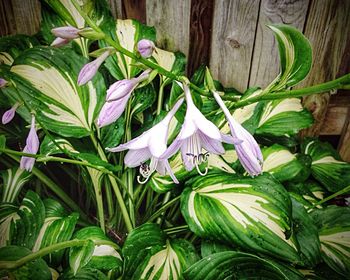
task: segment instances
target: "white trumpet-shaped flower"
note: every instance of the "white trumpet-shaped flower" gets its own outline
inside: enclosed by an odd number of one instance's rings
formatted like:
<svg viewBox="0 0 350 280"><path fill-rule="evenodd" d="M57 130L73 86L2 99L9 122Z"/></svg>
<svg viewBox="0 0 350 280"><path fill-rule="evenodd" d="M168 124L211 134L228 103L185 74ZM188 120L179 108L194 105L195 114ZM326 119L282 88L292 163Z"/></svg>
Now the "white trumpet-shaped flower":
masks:
<svg viewBox="0 0 350 280"><path fill-rule="evenodd" d="M168 128L171 120L185 99L181 98L168 113L165 118L153 127L134 139L126 143L113 148L107 148L108 151L113 152L118 152L126 150L129 150L124 159L125 165L131 168L140 166L140 173L144 179L142 179L138 176L139 183L145 183L154 171L156 171L162 175L165 175L167 171L175 183L179 183L172 171L167 158L159 158L163 155L167 148ZM150 158L150 164L145 164Z"/></svg>
<svg viewBox="0 0 350 280"><path fill-rule="evenodd" d="M223 136L217 127L210 121L205 118L205 117L194 104L192 99L189 87L185 84L183 87L185 93L187 108L184 123L179 134L173 142L168 148L161 158L168 158L173 155L181 148L182 159L185 166L186 170L191 171L195 167L200 175L206 175L208 168L207 166L204 172L202 172L199 167L200 164L207 161L209 153L218 154L223 154L225 151L222 145ZM206 152L203 151L204 148Z"/></svg>
<svg viewBox="0 0 350 280"><path fill-rule="evenodd" d="M252 135L239 123L234 119L227 108L217 92L213 92L214 97L219 105L223 111L229 124L232 136L234 141L233 142L238 157L242 165L248 173L252 176L258 175L262 172L262 168L263 158L260 148L258 144Z"/></svg>

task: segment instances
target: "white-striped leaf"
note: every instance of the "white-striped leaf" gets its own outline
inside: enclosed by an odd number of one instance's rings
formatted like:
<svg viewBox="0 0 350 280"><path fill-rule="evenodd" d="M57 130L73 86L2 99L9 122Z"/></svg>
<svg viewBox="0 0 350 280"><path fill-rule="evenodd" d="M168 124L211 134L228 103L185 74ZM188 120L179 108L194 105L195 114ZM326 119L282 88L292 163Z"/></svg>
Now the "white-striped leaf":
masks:
<svg viewBox="0 0 350 280"><path fill-rule="evenodd" d="M62 153L62 150L67 152L70 153L79 153L66 138L54 138L54 142L50 137L46 136L45 136L44 140L41 142L40 147L40 154L43 155L48 156Z"/></svg>
<svg viewBox="0 0 350 280"><path fill-rule="evenodd" d="M268 172L281 182L286 181L303 181L309 176L311 171L310 168L311 160L307 161L308 160L302 158L297 154L292 153L286 148L277 144L271 146L262 150L264 160L263 165L263 172Z"/></svg>
<svg viewBox="0 0 350 280"><path fill-rule="evenodd" d="M350 208L348 207L328 206L327 208L320 210L314 210L311 214L315 222L318 227L321 245L322 258L332 269L348 278L350 275Z"/></svg>
<svg viewBox="0 0 350 280"><path fill-rule="evenodd" d="M18 167L14 167L0 172L2 179L3 179L2 196L1 202L3 202L14 203L16 200L21 190L23 185L30 180L31 176L31 173L25 170Z"/></svg>
<svg viewBox="0 0 350 280"><path fill-rule="evenodd" d="M296 240L291 236L291 202L288 194L284 188L268 174L254 178L245 177L241 178L230 174L222 173L220 174L209 174L205 177L196 177L185 183L189 186L182 192L181 205L181 211L191 230L199 236L223 241L249 250L253 250L286 260L294 262L299 260Z"/></svg>
<svg viewBox="0 0 350 280"><path fill-rule="evenodd" d="M305 78L311 69L312 59L312 51L310 43L304 35L300 31L293 27L288 25L284 25L269 25L269 27L273 32L278 43L281 67L280 73L276 79L267 87L268 91L278 91L295 85Z"/></svg>
<svg viewBox="0 0 350 280"><path fill-rule="evenodd" d="M14 222L15 220L19 219L19 217L17 213L19 207L15 205L10 203L1 203L0 206L0 248L4 246L9 245L11 240L11 226Z"/></svg>
<svg viewBox="0 0 350 280"><path fill-rule="evenodd" d="M350 185L350 164L342 160L337 152L330 144L322 142L318 140L311 140L311 139L304 142L302 146L304 153L312 157L312 162L311 169L313 177L319 181L323 185L331 192L335 192L340 190Z"/></svg>
<svg viewBox="0 0 350 280"><path fill-rule="evenodd" d="M64 273L60 275L59 280L101 280L118 279L116 278L111 278L107 277L104 273L99 270L91 268L82 268L75 274L74 275L73 271L65 271Z"/></svg>
<svg viewBox="0 0 350 280"><path fill-rule="evenodd" d="M201 245L201 254L202 258L204 258L210 255L217 253L223 252L230 251L234 250L234 248L224 243L216 241L217 240L203 239L202 238Z"/></svg>
<svg viewBox="0 0 350 280"><path fill-rule="evenodd" d="M94 79L85 86L77 86L77 79L78 73L86 60L68 49L63 50L55 48L36 47L26 51L20 56L16 60L14 64L11 68L11 79L31 107L36 109L36 113L37 119L41 121L46 128L62 136L75 137L88 136L91 132L92 126L103 103L105 91L105 84L100 74L96 75ZM26 108L20 108L19 110L20 114ZM13 99L9 92L8 97Z"/></svg>
<svg viewBox="0 0 350 280"><path fill-rule="evenodd" d="M174 240L167 239L164 233L157 224L153 224L147 223L133 230L127 238L122 250L125 261L124 279L137 280L171 280L182 279L182 272L193 263L197 261L198 257L194 249L193 245L185 240L180 239Z"/></svg>
<svg viewBox="0 0 350 280"><path fill-rule="evenodd" d="M60 203L52 199L46 199L44 201L46 216L43 226L41 228L32 251L35 252L41 249L54 244L65 241L70 240L74 231L76 223L78 219L78 213L73 213L69 215L65 210ZM44 257L45 259L50 265L55 267L59 265L64 254L65 250L59 250L61 251L56 251L49 254Z"/></svg>
<svg viewBox="0 0 350 280"><path fill-rule="evenodd" d="M304 279L302 274L299 273L295 268L269 259L258 257L258 256L247 253L232 251L215 253L205 257L187 269L184 273L184 279L191 280L214 280L237 279L262 279L267 280L271 279L282 280L299 280Z"/></svg>
<svg viewBox="0 0 350 280"><path fill-rule="evenodd" d="M82 240L85 239L90 239L89 243L85 246L79 247L72 247L69 252L69 259L70 267L75 275L79 269L87 266L96 269L107 271L112 271L120 273L123 265L122 258L117 250L117 246L107 237L99 227L90 226L82 229L75 233L74 238ZM98 240L102 240L109 241L111 245L95 245L94 242Z"/></svg>

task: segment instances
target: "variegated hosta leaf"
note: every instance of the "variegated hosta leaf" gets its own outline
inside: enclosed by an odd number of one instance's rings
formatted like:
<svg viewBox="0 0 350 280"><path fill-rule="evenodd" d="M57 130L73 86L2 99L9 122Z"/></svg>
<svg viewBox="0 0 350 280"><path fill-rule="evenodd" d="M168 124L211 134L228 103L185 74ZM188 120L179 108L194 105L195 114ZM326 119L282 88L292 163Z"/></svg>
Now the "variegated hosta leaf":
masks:
<svg viewBox="0 0 350 280"><path fill-rule="evenodd" d="M0 206L0 248L4 246L9 245L11 240L11 226L14 222L15 220L19 219L19 217L17 213L18 209L18 207L13 204L9 203L1 203Z"/></svg>
<svg viewBox="0 0 350 280"><path fill-rule="evenodd" d="M36 240L35 244L32 250L34 252L51 245L61 242L65 241L70 240L74 231L76 223L78 219L78 213L73 213L68 215L63 207L57 201L50 199L46 199L44 202L46 213L46 217L43 225ZM45 256L45 260L50 264L55 267L59 265L64 254L65 250L59 250Z"/></svg>
<svg viewBox="0 0 350 280"><path fill-rule="evenodd" d="M51 273L49 268L43 259L39 258L31 261L10 272L8 271L1 271L1 275L2 279L16 279L14 280L29 279L51 280ZM0 262L15 261L20 259L32 253L28 248L17 246L8 246L4 247L0 247Z"/></svg>
<svg viewBox="0 0 350 280"><path fill-rule="evenodd" d="M227 244L212 240L206 239L202 239L201 244L201 255L203 258L213 254L222 252L231 251L235 249L228 245Z"/></svg>
<svg viewBox="0 0 350 280"><path fill-rule="evenodd" d="M255 178L245 177L241 178L234 175L223 174L209 174L205 177L197 177L185 183L189 186L183 191L181 201L181 211L191 230L199 236L223 241L247 249L271 255L286 260L294 262L299 260L296 240L291 235L291 204L289 196L284 187L267 174Z"/></svg>
<svg viewBox="0 0 350 280"><path fill-rule="evenodd" d="M74 275L73 271L66 271L62 274L60 276L58 279L59 280L99 280L118 279L116 278L110 278L108 277L103 273L99 270L91 268L82 268L75 274Z"/></svg>
<svg viewBox="0 0 350 280"><path fill-rule="evenodd" d="M311 160L302 159L296 154L291 153L288 149L278 144L274 144L273 146L266 148L262 150L264 160L263 165L263 172L267 172L274 176L280 182L293 180L294 181L303 181L309 176L310 172L310 168Z"/></svg>
<svg viewBox="0 0 350 280"><path fill-rule="evenodd" d="M321 245L322 258L332 269L346 277L350 277L350 208L348 207L328 206L328 208L315 210L311 214L318 228Z"/></svg>
<svg viewBox="0 0 350 280"><path fill-rule="evenodd" d="M305 78L311 69L312 59L312 49L308 40L300 31L293 27L288 25L269 25L269 28L273 31L278 43L281 67L281 71L279 75L268 87L268 91L278 91L295 85Z"/></svg>
<svg viewBox="0 0 350 280"><path fill-rule="evenodd" d="M33 37L25 35L14 35L12 36L8 36L0 38L0 64L3 64L11 66L17 56L18 56L25 50L39 44L37 40Z"/></svg>
<svg viewBox="0 0 350 280"><path fill-rule="evenodd" d="M138 41L145 38L154 41L155 39L155 28L146 26L135 20L129 19L125 20L117 19L116 26L110 26L111 36L124 48L133 53L138 42ZM134 66L135 62L133 59L119 52L114 55L110 56L106 61L105 65L108 69L111 75L118 80L134 77L140 70ZM101 41L100 42L101 47L106 47L107 45L105 42Z"/></svg>
<svg viewBox="0 0 350 280"><path fill-rule="evenodd" d="M15 245L26 247L30 249L34 246L36 240L42 226L43 226L45 217L45 207L42 201L38 195L32 191L28 191L25 196L17 212L17 217L13 219L13 221L10 226L11 226L10 236L11 240L10 244Z"/></svg>
<svg viewBox="0 0 350 280"><path fill-rule="evenodd" d="M202 259L188 268L184 273L184 279L193 280L214 280L237 279L256 279L297 280L304 279L302 274L293 268L281 263L267 259L262 258L254 255L241 252L231 251L226 251L212 254Z"/></svg>
<svg viewBox="0 0 350 280"><path fill-rule="evenodd" d="M167 239L164 233L157 224L146 223L132 231L128 236L125 242L122 250L125 261L124 279L146 280L153 280L182 279L182 272L189 266L197 261L198 257L192 244L182 239L173 240Z"/></svg>
<svg viewBox="0 0 350 280"><path fill-rule="evenodd" d="M280 136L297 134L300 130L309 127L313 122L313 118L310 112L303 108L301 102L300 98L292 98L288 99L276 100L264 102L265 103L256 131L258 135L266 135Z"/></svg>
<svg viewBox="0 0 350 280"><path fill-rule="evenodd" d="M309 155L312 159L312 163L311 168L313 177L326 187L328 191L333 192L339 191L350 184L350 164L346 162L342 161L339 155L336 151L330 144L322 142L318 140L310 140L303 142L302 148L305 154Z"/></svg>
<svg viewBox="0 0 350 280"><path fill-rule="evenodd" d="M314 222L310 216L306 211L303 204L299 203L292 195L292 205L293 227L293 231L297 239L300 246L300 253L301 265L311 268L320 262L321 256L320 247L321 247L319 238L318 234L318 230Z"/></svg>
<svg viewBox="0 0 350 280"><path fill-rule="evenodd" d="M44 140L41 142L40 147L40 154L43 155L48 156L62 153L62 150L66 151L70 153L79 153L66 138L55 138L54 141L49 137L45 136Z"/></svg>
<svg viewBox="0 0 350 280"><path fill-rule="evenodd" d="M99 227L90 226L80 230L74 234L74 238L82 240L85 239L89 239L90 241L87 246L77 247L72 247L69 252L69 259L70 267L75 275L79 269L85 266L105 271L112 271L120 273L123 265L122 258L117 250L117 246L107 237ZM97 241L98 240L102 240L109 241L111 245L95 245L93 241Z"/></svg>
<svg viewBox="0 0 350 280"><path fill-rule="evenodd" d="M11 78L23 96L31 107L36 109L36 115L46 128L60 135L70 137L81 137L89 135L95 119L103 103L105 91L105 86L102 77L98 74L93 80L84 86L77 86L77 77L79 72L86 60L68 49L35 47L28 50L18 57L11 69ZM8 93L8 98L12 98Z"/></svg>
<svg viewBox="0 0 350 280"><path fill-rule="evenodd" d="M15 167L8 169L0 172L3 182L2 193L2 197L1 202L4 202L13 203L16 201L17 197L21 190L23 185L30 180L31 176L31 173L25 170L18 167Z"/></svg>

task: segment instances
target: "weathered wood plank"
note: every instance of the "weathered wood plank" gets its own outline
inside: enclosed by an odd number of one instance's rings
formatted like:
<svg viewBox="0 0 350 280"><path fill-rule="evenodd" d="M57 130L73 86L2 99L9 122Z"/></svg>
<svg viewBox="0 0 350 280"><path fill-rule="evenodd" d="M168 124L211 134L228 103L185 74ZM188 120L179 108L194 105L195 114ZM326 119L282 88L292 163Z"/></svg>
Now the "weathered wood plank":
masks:
<svg viewBox="0 0 350 280"><path fill-rule="evenodd" d="M345 126L344 127L341 138L339 142L338 149L339 153L343 160L350 162L350 108L348 111L347 121Z"/></svg>
<svg viewBox="0 0 350 280"><path fill-rule="evenodd" d="M16 25L12 7L11 2L6 0L0 0L0 36L10 35L11 34L15 34L16 32Z"/></svg>
<svg viewBox="0 0 350 280"><path fill-rule="evenodd" d="M249 72L256 28L258 17L258 13L260 1L256 0L252 1L244 0L231 1L217 0L214 6L213 26L210 63L210 68L214 77L222 82L226 86L232 86L241 91L245 90L247 86L249 77Z"/></svg>
<svg viewBox="0 0 350 280"><path fill-rule="evenodd" d="M271 30L265 25L270 24L283 23L291 25L302 31L305 23L308 8L309 0L266 0L261 1L258 24L255 41L249 82L249 86L256 86L265 87L275 79L280 70L280 64L277 43Z"/></svg>
<svg viewBox="0 0 350 280"><path fill-rule="evenodd" d="M147 0L146 10L147 18L147 24L155 27L157 31L157 46L172 51L182 51L188 58L189 43L190 39L189 34L191 0L185 0L178 1L166 0L160 1L156 0Z"/></svg>
<svg viewBox="0 0 350 280"><path fill-rule="evenodd" d="M309 39L313 47L313 65L310 73L306 80L302 82L301 86L306 86L324 82L335 78L339 70L341 64L341 60L350 36L349 32L345 32L350 25L350 1L332 0L312 0L310 8L309 15L305 29L305 34ZM328 92L327 94L309 96L304 99L304 105L313 113L315 120L315 124L307 130L303 131L302 136L314 136L319 134L326 114L330 96Z"/></svg>
<svg viewBox="0 0 350 280"><path fill-rule="evenodd" d="M191 3L190 30L190 42L189 53L188 70L188 74L190 77L201 64L209 65L210 47L210 43L212 27L213 11L213 0L192 0Z"/></svg>
<svg viewBox="0 0 350 280"><path fill-rule="evenodd" d="M122 14L123 18L134 19L138 20L142 23L146 23L146 0L122 0Z"/></svg>
<svg viewBox="0 0 350 280"><path fill-rule="evenodd" d="M122 1L120 0L108 0L109 8L110 6L111 12L112 14L115 19L119 18L120 20L123 17L122 12Z"/></svg>
<svg viewBox="0 0 350 280"><path fill-rule="evenodd" d="M13 10L14 17L16 25L16 34L23 34L32 35L38 32L40 28L41 14L41 5L39 0L22 1L20 0L12 0L11 3Z"/></svg>
<svg viewBox="0 0 350 280"><path fill-rule="evenodd" d="M349 107L343 106L329 106L322 126L320 131L320 135L340 135L342 132L345 124L347 124L347 120Z"/></svg>

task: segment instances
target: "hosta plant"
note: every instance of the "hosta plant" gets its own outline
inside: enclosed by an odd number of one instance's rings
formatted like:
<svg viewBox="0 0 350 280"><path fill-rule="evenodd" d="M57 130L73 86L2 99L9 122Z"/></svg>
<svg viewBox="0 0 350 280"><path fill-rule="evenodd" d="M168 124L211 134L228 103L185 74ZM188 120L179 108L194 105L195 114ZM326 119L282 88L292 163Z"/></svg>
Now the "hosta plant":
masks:
<svg viewBox="0 0 350 280"><path fill-rule="evenodd" d="M192 77L185 77L186 58L183 54L161 49L155 45L156 30L135 20L114 20L105 1L42 1L41 31L35 36L16 35L0 38L0 86L2 118L0 141L1 186L0 219L0 276L12 279L294 279L340 279L350 277L350 228L347 201L343 199L343 206L331 205L334 198L350 191L350 164L343 161L331 146L316 139L300 139L297 132L313 124L312 114L302 107L301 96L349 87L350 75L302 89L290 89L306 77L312 65L312 51L308 41L300 31L288 25L268 25L278 42L281 64L280 73L266 88L252 87L242 93L225 87L212 76L209 68L201 66Z"/></svg>

